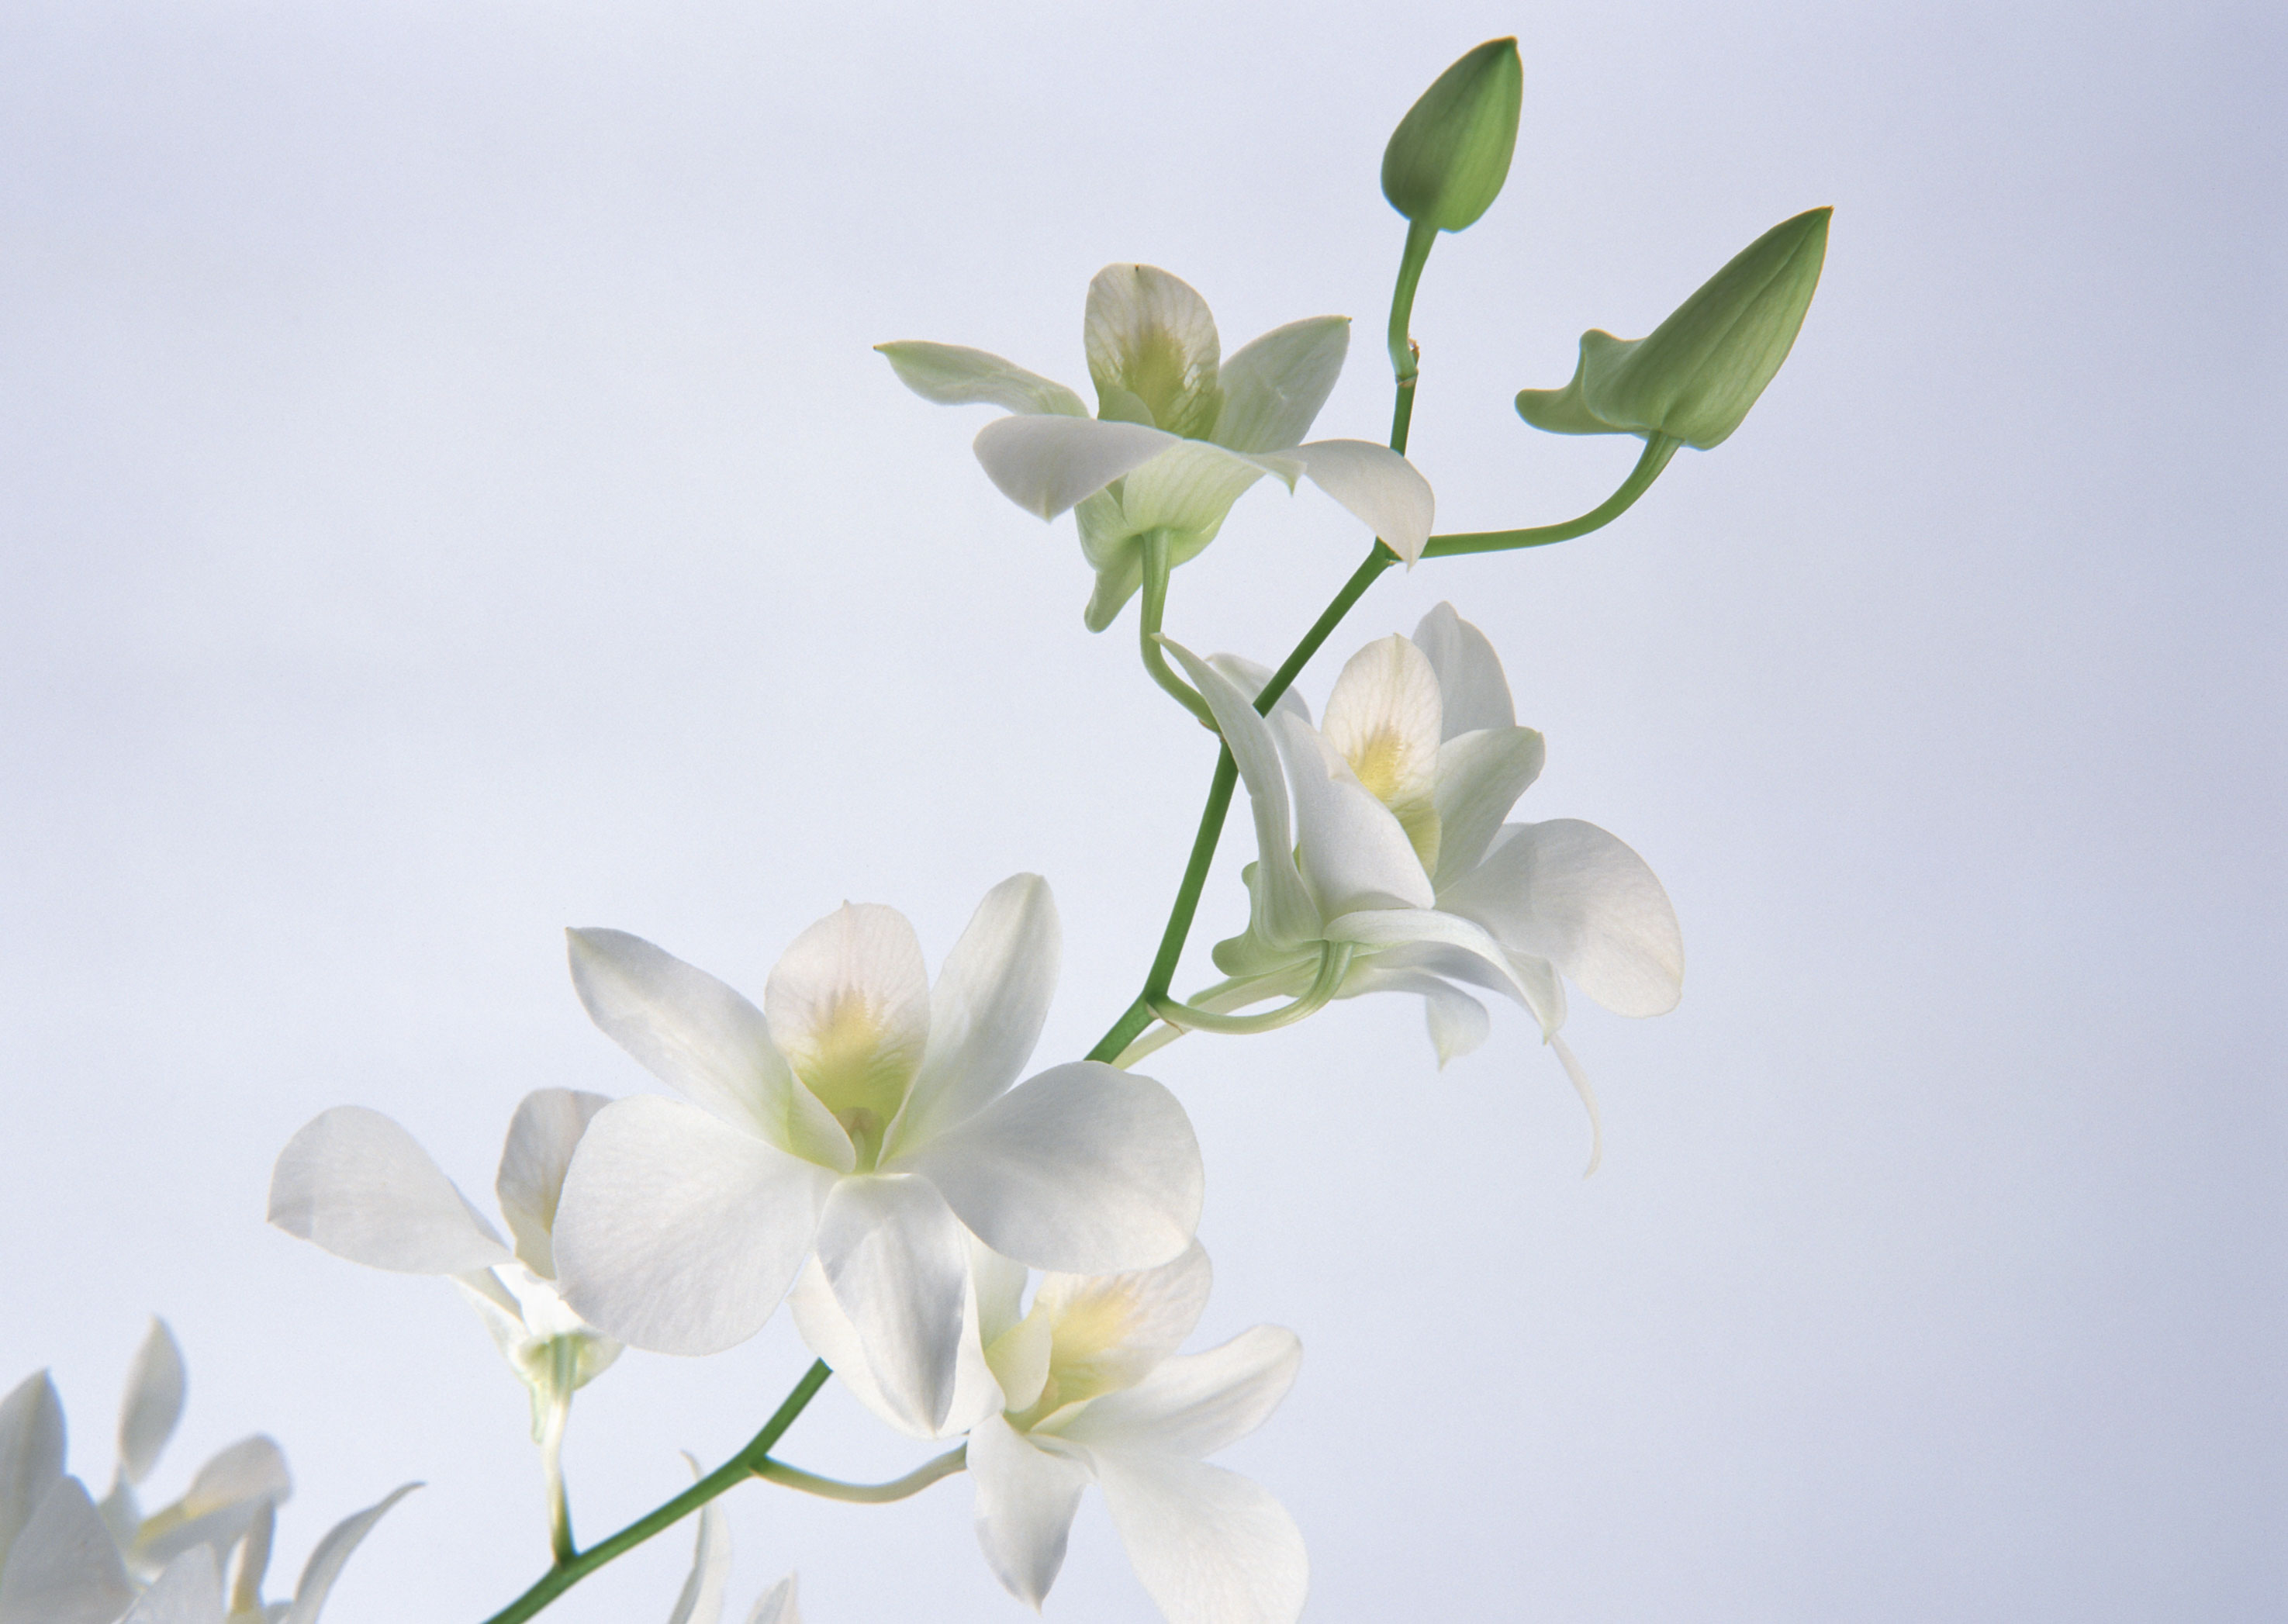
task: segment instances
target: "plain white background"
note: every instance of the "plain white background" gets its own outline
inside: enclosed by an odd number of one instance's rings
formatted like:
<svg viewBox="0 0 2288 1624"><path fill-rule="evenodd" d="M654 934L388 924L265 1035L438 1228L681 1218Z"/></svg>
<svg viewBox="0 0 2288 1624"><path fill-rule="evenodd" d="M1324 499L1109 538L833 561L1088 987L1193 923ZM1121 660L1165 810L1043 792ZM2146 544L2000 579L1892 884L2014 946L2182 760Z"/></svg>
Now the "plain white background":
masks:
<svg viewBox="0 0 2288 1624"><path fill-rule="evenodd" d="M1514 1010L1480 1053L1437 1073L1411 1000L1350 1002L1280 1036L1183 1043L1155 1061L1202 1134L1219 1289L1198 1344L1273 1319L1308 1350L1285 1409L1226 1460L1279 1493L1311 1541L1318 1619L2252 1620L2288 1610L2283 1222L2280 361L2283 29L2270 7L1061 4L74 4L0 21L0 1382L51 1365L73 1414L75 1468L106 1479L116 1388L148 1311L168 1315L190 1355L192 1406L157 1492L245 1430L274 1432L298 1469L281 1566L344 1513L420 1477L338 1589L330 1620L480 1620L537 1575L545 1554L520 1394L447 1287L346 1265L261 1224L270 1159L309 1115L346 1101L394 1114L481 1200L510 1111L528 1088L651 1086L581 1015L561 968L562 925L632 929L755 993L786 941L846 897L903 907L936 962L988 886L1021 868L1052 879L1069 947L1041 1065L1083 1051L1141 978L1212 762L1206 741L1135 669L1132 622L1089 637L1077 546L1000 499L966 450L985 414L914 400L868 346L901 337L976 344L1076 384L1086 279L1119 257L1165 265L1208 297L1229 347L1304 314L1356 315L1353 362L1318 432L1378 439L1388 410L1378 333L1402 233L1374 178L1388 129L1441 67L1486 36L1520 35L1529 87L1516 170L1494 212L1434 255L1416 321L1426 359L1413 444L1449 531L1557 519L1600 500L1636 448L1527 431L1508 397L1566 377L1582 328L1638 335L1765 226L1816 202L1837 208L1825 279L1793 358L1744 428L1593 540L1386 576L1302 685L1315 704L1340 657L1448 597L1493 636L1550 764L1520 815L1586 817L1631 841L1670 886L1691 955L1682 1008L1646 1024L1578 1006L1569 1034L1603 1089L1608 1162L1585 1184L1580 1110ZM798 1565L812 1624L1021 1617L976 1555L960 1479L886 1510L824 1506L759 1484L735 1495L735 1607ZM807 1360L782 1317L755 1343L704 1363L631 1354L577 1406L569 1457L583 1533L616 1526L744 1440ZM1276 658L1361 555L1366 538L1323 496L1258 489L1176 587L1169 627L1191 646ZM892 1476L919 1456L830 1388L783 1450L814 1470ZM681 1530L575 1594L564 1620L663 1619L689 1551ZM1153 1616L1092 1502L1048 1617ZM1202 947L1243 915L1231 861L1211 886Z"/></svg>

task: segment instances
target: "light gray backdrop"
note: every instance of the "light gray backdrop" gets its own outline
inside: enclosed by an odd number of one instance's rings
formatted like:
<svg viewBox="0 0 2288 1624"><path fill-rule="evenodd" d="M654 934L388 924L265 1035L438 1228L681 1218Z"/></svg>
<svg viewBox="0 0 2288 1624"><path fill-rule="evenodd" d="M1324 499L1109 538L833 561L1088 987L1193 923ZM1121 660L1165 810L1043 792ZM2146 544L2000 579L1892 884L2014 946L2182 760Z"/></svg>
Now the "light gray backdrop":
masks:
<svg viewBox="0 0 2288 1624"><path fill-rule="evenodd" d="M1521 1017L1440 1076L1410 1000L1347 1004L1286 1035L1182 1044L1156 1063L1200 1129L1219 1286L1200 1345L1263 1319L1294 1327L1309 1351L1285 1410L1227 1460L1281 1494L1312 1541L1319 1619L2252 1620L2288 1611L2283 1397L2279 340L2282 28L2275 8L1169 3L1089 6L95 4L11 5L0 33L0 1382L52 1365L73 1413L77 1470L107 1477L114 1395L147 1311L168 1315L189 1351L194 1398L160 1492L231 1437L271 1430L298 1468L281 1565L347 1509L425 1477L349 1571L330 1620L478 1620L536 1575L544 1554L520 1395L445 1286L357 1270L261 1224L270 1159L312 1113L352 1100L396 1115L481 1199L512 1106L528 1088L650 1086L582 1017L560 963L565 923L633 929L753 991L798 930L847 897L906 909L935 961L989 885L1023 867L1053 881L1069 944L1043 1064L1084 1050L1141 978L1212 763L1204 739L1136 670L1131 627L1090 638L1077 546L992 492L966 449L985 414L925 406L868 349L895 337L971 342L1076 382L1084 285L1111 259L1160 263L1204 289L1230 345L1303 314L1353 313L1358 342L1321 432L1379 438L1389 386L1377 337L1402 232L1375 184L1389 127L1443 64L1490 35L1521 36L1529 99L1508 193L1428 268L1415 447L1449 530L1563 518L1618 480L1635 442L1552 440L1513 417L1513 391L1563 381L1582 328L1638 334L1765 226L1816 202L1837 208L1825 281L1793 359L1743 430L1593 541L1386 577L1329 651L1337 658L1450 597L1494 637L1551 764L1522 810L1599 821L1645 853L1675 897L1691 957L1683 1007L1648 1024L1581 1007L1569 1033L1604 1090L1608 1165L1585 1184L1582 1114ZM959 1479L882 1511L741 1491L735 1606L798 1565L812 1624L1021 1617L977 1557ZM806 1360L785 1322L711 1362L632 1355L578 1405L569 1456L583 1532L615 1526L743 1440ZM1324 497L1259 489L1177 588L1170 628L1193 646L1276 657L1353 565L1365 537ZM815 1470L887 1476L919 1456L830 1390L783 1452ZM689 1552L680 1530L563 1604L567 1621L663 1619ZM1092 1504L1050 1619L1152 1617ZM1242 915L1231 863L1212 887L1204 941Z"/></svg>

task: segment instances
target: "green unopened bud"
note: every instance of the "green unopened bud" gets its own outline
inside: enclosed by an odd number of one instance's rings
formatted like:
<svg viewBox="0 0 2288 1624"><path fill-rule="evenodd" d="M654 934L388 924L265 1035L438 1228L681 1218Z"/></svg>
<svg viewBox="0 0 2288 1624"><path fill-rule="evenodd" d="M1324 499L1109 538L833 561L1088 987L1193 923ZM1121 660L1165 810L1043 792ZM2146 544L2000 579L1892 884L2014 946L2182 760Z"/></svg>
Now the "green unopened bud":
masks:
<svg viewBox="0 0 2288 1624"><path fill-rule="evenodd" d="M1773 228L1740 253L1643 339L1625 342L1596 329L1583 335L1576 375L1564 389L1519 392L1515 408L1529 424L1552 432L1662 434L1704 450L1718 445L1736 429L1787 357L1814 294L1823 262L1831 208L1806 211Z"/></svg>
<svg viewBox="0 0 2288 1624"><path fill-rule="evenodd" d="M1501 38L1479 46L1448 67L1408 112L1387 144L1381 170L1382 189L1393 206L1410 221L1447 232L1459 232L1480 218L1500 193L1511 164L1520 118L1523 74L1514 38Z"/></svg>

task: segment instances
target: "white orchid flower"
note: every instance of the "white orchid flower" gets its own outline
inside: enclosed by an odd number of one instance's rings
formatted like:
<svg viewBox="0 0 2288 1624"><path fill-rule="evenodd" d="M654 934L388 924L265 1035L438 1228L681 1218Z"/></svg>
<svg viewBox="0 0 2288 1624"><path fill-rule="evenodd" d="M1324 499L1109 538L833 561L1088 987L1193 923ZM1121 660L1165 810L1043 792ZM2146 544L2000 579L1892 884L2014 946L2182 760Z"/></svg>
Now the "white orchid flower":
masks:
<svg viewBox="0 0 2288 1624"><path fill-rule="evenodd" d="M972 1233L1006 1256L1077 1272L1109 1272L1165 1262L1190 1243L1204 1183L1196 1141L1180 1105L1159 1083L1090 1061L1055 1066L1012 1089L1040 1032L1055 978L1060 929L1046 882L1020 874L989 892L931 987L915 931L894 908L847 904L798 937L770 973L761 1010L718 980L635 937L608 930L570 932L573 979L592 1018L640 1063L692 1102L632 1097L597 1114L572 1161L557 1220L555 1244L568 1299L592 1322L635 1345L687 1355L720 1351L756 1333L813 1249L834 1296L861 1333L873 1369L891 1403L924 1430L941 1425L951 1404Z"/></svg>
<svg viewBox="0 0 2288 1624"><path fill-rule="evenodd" d="M1298 998L1297 1010L1373 991L1419 994L1441 1064L1481 1044L1490 1026L1484 1008L1462 985L1499 992L1531 1010L1596 1122L1595 1095L1559 1032L1567 1013L1561 975L1614 1012L1643 1018L1672 1010L1680 995L1683 955L1675 914L1659 882L1635 852L1606 831L1577 820L1505 824L1502 820L1542 767L1540 734L1518 725L1501 664L1483 635L1443 603L1424 618L1411 639L1394 636L1367 646L1344 667L1319 728L1291 693L1263 718L1251 704L1267 674L1227 656L1207 662L1170 645L1213 711L1249 789L1261 856L1248 874L1252 906L1248 931L1216 947L1215 962L1231 978L1164 1014L1180 1025L1243 1026L1253 1017L1218 1023L1217 1015L1277 996ZM1162 1029L1131 1049L1131 1059L1175 1034Z"/></svg>
<svg viewBox="0 0 2288 1624"><path fill-rule="evenodd" d="M1048 1273L1025 1309L1023 1267L978 1248L964 1375L967 1470L975 1483L977 1532L989 1565L1010 1591L1037 1610L1059 1572L1081 1493L1090 1482L1100 1488L1138 1577L1173 1624L1288 1624L1300 1612L1307 1586L1307 1557L1295 1524L1267 1490L1203 1459L1257 1429L1286 1394L1300 1363L1300 1343L1284 1328L1259 1325L1204 1354L1175 1356L1202 1315L1212 1279L1205 1251L1196 1242L1173 1262L1105 1278ZM795 1300L806 1335L860 1399L901 1430L911 1430L867 1378L863 1350L832 1300L806 1278Z"/></svg>
<svg viewBox="0 0 2288 1624"><path fill-rule="evenodd" d="M926 342L878 345L909 387L936 404L998 404L1014 414L985 425L973 448L993 483L1019 505L1047 520L1076 507L1083 547L1098 581L1084 618L1091 630L1102 630L1145 581L1150 548L1163 549L1162 569L1187 561L1212 541L1232 504L1267 472L1292 489L1299 477L1313 480L1411 564L1429 537L1434 502L1428 484L1406 459L1378 444L1346 439L1300 443L1339 376L1347 347L1349 318L1323 316L1288 324L1258 338L1222 361L1215 322L1200 295L1180 279L1154 266L1121 263L1100 271L1089 286L1084 321L1085 355L1100 405L1093 419L1075 392L982 351Z"/></svg>
<svg viewBox="0 0 2288 1624"><path fill-rule="evenodd" d="M552 1535L561 1551L571 1537L560 1457L573 1393L614 1363L623 1346L575 1314L557 1289L552 1232L566 1170L584 1130L609 1099L583 1091L548 1088L530 1093L520 1102L508 1130L496 1181L496 1193L514 1242L512 1249L407 1130L385 1114L360 1106L335 1106L303 1127L282 1150L273 1172L268 1216L273 1224L351 1261L393 1271L448 1277L470 1303L531 1400L534 1439L539 1444Z"/></svg>
<svg viewBox="0 0 2288 1624"><path fill-rule="evenodd" d="M274 1506L266 1501L240 1549L235 1570L226 1593L221 1563L211 1545L197 1545L175 1556L119 1624L315 1624L347 1559L382 1517L417 1483L402 1485L379 1502L346 1518L327 1533L307 1558L291 1600L267 1604L261 1597L274 1532Z"/></svg>

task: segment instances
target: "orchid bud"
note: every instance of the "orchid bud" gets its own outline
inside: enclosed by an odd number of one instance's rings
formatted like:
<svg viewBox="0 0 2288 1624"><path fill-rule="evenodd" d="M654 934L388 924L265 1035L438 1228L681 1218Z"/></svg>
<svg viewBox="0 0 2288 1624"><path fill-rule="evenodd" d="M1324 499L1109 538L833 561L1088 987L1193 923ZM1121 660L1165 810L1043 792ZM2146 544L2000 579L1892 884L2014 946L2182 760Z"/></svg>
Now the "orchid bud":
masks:
<svg viewBox="0 0 2288 1624"><path fill-rule="evenodd" d="M1583 335L1576 375L1564 389L1520 391L1515 408L1527 423L1553 433L1658 433L1704 450L1718 445L1736 429L1787 357L1812 298L1823 265L1831 208L1807 210L1771 229L1736 257L1643 339L1625 342L1596 329Z"/></svg>
<svg viewBox="0 0 2288 1624"><path fill-rule="evenodd" d="M1522 86L1521 65L1514 38L1501 38L1480 45L1446 69L1407 113L1387 144L1381 170L1382 189L1395 210L1416 224L1450 232L1461 231L1479 218L1499 194L1510 167L1519 123Z"/></svg>

